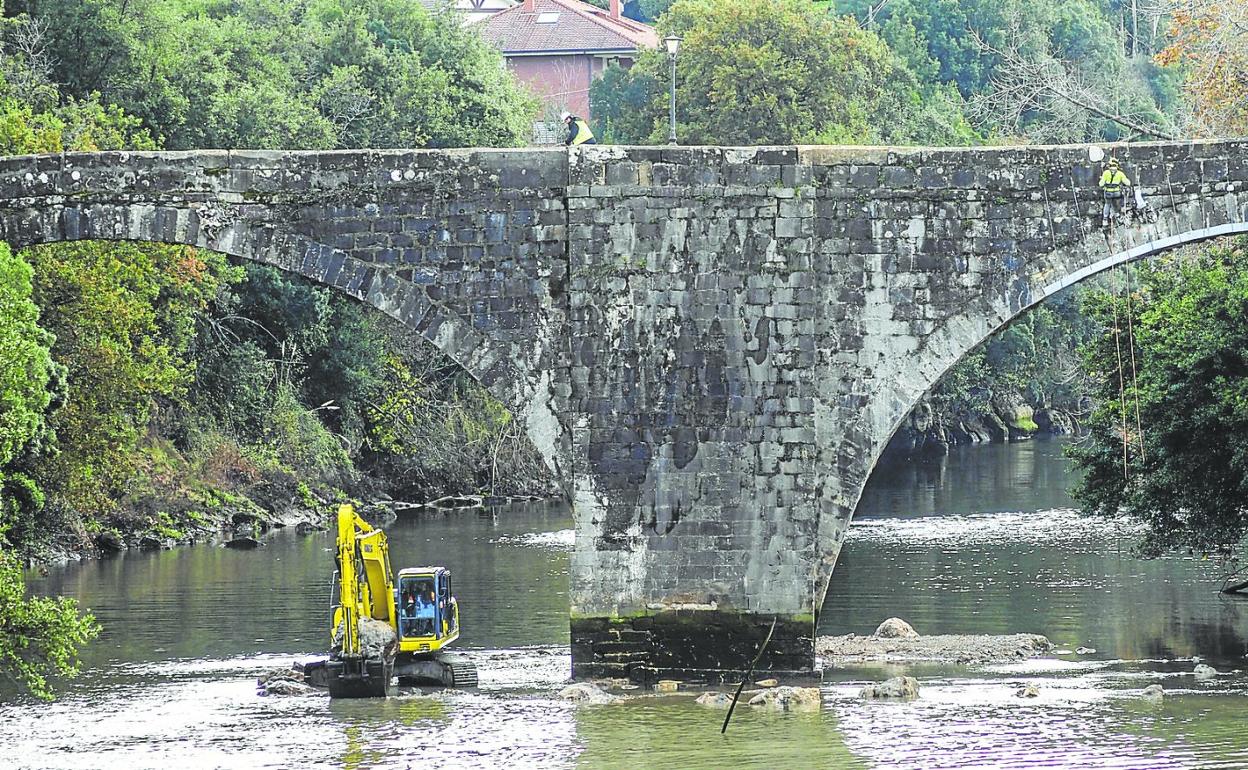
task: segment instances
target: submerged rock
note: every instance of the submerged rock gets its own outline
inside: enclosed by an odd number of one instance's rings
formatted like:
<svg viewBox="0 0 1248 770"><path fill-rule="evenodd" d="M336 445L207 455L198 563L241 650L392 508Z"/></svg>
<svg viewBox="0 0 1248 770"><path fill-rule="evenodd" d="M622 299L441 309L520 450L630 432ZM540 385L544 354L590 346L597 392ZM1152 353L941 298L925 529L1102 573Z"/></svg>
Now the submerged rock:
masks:
<svg viewBox="0 0 1248 770"><path fill-rule="evenodd" d="M1207 680L1212 679L1218 676L1219 672L1212 667L1205 664L1197 664L1194 669L1193 673L1197 680Z"/></svg>
<svg viewBox="0 0 1248 770"><path fill-rule="evenodd" d="M1029 683L1015 691L1015 697L1026 698L1034 698L1038 697L1040 693L1039 688L1035 683Z"/></svg>
<svg viewBox="0 0 1248 770"><path fill-rule="evenodd" d="M894 698L909 699L919 697L919 685L915 678L907 676L901 676L892 678L880 683L868 685L861 690L860 697L866 699L885 699Z"/></svg>
<svg viewBox="0 0 1248 770"><path fill-rule="evenodd" d="M749 699L748 705L754 707L761 707L787 711L806 710L818 710L821 705L821 696L818 688L810 688L783 686L765 690Z"/></svg>
<svg viewBox="0 0 1248 770"><path fill-rule="evenodd" d="M911 639L918 638L919 634L905 621L898 618L894 617L886 620L879 625L874 633L874 637L881 638L896 639L900 638Z"/></svg>
<svg viewBox="0 0 1248 770"><path fill-rule="evenodd" d="M1076 649L1074 653L1081 655L1087 655L1096 653L1096 649L1088 647L1081 646Z"/></svg>
<svg viewBox="0 0 1248 770"><path fill-rule="evenodd" d="M307 521L300 521L295 527L296 533L302 535L317 533L326 531L327 527L322 525Z"/></svg>
<svg viewBox="0 0 1248 770"><path fill-rule="evenodd" d="M223 543L225 547L234 549L247 550L255 549L264 545L264 543L253 537L247 536L237 536Z"/></svg>
<svg viewBox="0 0 1248 770"><path fill-rule="evenodd" d="M591 704L601 704L613 702L617 697L606 692L592 683L580 682L567 686L558 693L558 697L568 701Z"/></svg>
<svg viewBox="0 0 1248 770"><path fill-rule="evenodd" d="M1143 691L1142 696L1143 698L1150 701L1158 702L1162 701L1164 694L1164 688L1158 684L1148 685Z"/></svg>
<svg viewBox="0 0 1248 770"><path fill-rule="evenodd" d="M726 693L720 692L706 692L699 696L695 701L698 705L714 708L728 708L732 702L732 696Z"/></svg>

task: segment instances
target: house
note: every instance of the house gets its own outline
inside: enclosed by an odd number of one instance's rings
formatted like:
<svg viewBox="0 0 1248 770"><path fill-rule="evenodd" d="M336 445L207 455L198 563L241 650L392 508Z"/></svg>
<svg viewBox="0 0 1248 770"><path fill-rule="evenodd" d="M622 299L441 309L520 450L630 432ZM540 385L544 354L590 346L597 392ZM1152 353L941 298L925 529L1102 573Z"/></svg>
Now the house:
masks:
<svg viewBox="0 0 1248 770"><path fill-rule="evenodd" d="M578 0L524 0L517 6L491 15L479 24L482 36L501 50L510 70L539 97L544 108L534 132L539 143L549 142L559 133L558 114L564 110L592 120L589 98L590 83L612 62L627 68L633 64L642 50L659 47L658 35L652 27L622 15L622 0L610 0L609 8L605 10Z"/></svg>

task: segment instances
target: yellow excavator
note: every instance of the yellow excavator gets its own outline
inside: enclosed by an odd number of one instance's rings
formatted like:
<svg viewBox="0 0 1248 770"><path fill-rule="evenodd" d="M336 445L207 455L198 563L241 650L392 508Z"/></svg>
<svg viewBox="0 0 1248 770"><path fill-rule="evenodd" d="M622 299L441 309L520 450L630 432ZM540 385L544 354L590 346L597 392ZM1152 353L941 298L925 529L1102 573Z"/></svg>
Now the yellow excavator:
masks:
<svg viewBox="0 0 1248 770"><path fill-rule="evenodd" d="M460 629L458 604L452 593L450 571L443 567L404 568L398 574L397 585L391 570L386 534L359 517L351 505L343 505L338 510L336 566L337 602L333 609L330 659L304 668L311 683L327 687L332 698L384 697L394 693L393 680L406 684L437 684L449 687L476 687L476 667L464 657L448 655L442 650L459 638Z"/></svg>

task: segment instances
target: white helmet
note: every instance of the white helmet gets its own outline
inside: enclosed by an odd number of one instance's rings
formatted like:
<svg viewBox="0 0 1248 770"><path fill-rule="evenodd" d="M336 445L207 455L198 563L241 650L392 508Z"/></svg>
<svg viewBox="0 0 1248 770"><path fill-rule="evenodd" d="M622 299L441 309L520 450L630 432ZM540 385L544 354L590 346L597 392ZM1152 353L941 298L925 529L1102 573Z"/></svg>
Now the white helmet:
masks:
<svg viewBox="0 0 1248 770"><path fill-rule="evenodd" d="M565 121L572 117L571 113L567 112L568 111L563 111L560 116L561 121Z"/></svg>

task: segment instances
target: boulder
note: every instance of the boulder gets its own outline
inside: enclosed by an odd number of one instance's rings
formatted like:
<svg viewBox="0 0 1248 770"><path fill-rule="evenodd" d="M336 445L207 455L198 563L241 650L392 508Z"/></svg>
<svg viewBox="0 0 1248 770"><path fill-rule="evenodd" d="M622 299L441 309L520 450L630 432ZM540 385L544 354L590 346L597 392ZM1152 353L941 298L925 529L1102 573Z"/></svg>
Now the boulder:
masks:
<svg viewBox="0 0 1248 770"><path fill-rule="evenodd" d="M120 552L126 548L126 543L117 531L104 531L96 536L96 543L101 552L110 553Z"/></svg>
<svg viewBox="0 0 1248 770"><path fill-rule="evenodd" d="M1038 427L1034 419L1034 412L1031 406L1026 403L1020 394L1010 391L994 394L990 402L991 408L1000 418L1008 429L1010 440L1027 437L1036 432Z"/></svg>
<svg viewBox="0 0 1248 770"><path fill-rule="evenodd" d="M287 679L279 679L266 683L260 693L262 695L281 695L285 696L310 694L316 691L313 688L306 684Z"/></svg>
<svg viewBox="0 0 1248 770"><path fill-rule="evenodd" d="M1096 649L1088 647L1081 646L1076 649L1074 653L1081 655L1087 655L1096 653Z"/></svg>
<svg viewBox="0 0 1248 770"><path fill-rule="evenodd" d="M1026 698L1035 698L1039 696L1039 687L1033 683L1029 683L1015 691L1015 697Z"/></svg>
<svg viewBox="0 0 1248 770"><path fill-rule="evenodd" d="M1195 667L1193 672L1196 679L1200 681L1209 680L1218 676L1219 672L1212 667L1205 664L1197 664Z"/></svg>
<svg viewBox="0 0 1248 770"><path fill-rule="evenodd" d="M873 635L878 638L898 638L911 639L918 638L919 634L905 621L894 617L886 620L878 626Z"/></svg>
<svg viewBox="0 0 1248 770"><path fill-rule="evenodd" d="M680 683L678 680L660 680L655 684L654 688L656 692L668 693L678 691Z"/></svg>
<svg viewBox="0 0 1248 770"><path fill-rule="evenodd" d="M1164 698L1164 690L1162 686L1158 684L1154 684L1146 687L1142 693L1143 698L1150 701L1159 702Z"/></svg>
<svg viewBox="0 0 1248 770"><path fill-rule="evenodd" d="M302 683L307 679L305 673L301 670L292 668L288 669L276 669L261 675L257 678L257 685L264 686L276 681L285 680Z"/></svg>
<svg viewBox="0 0 1248 770"><path fill-rule="evenodd" d="M613 702L617 697L604 691L595 685L585 682L578 682L564 688L558 693L558 697L569 701L590 704L603 704Z"/></svg>
<svg viewBox="0 0 1248 770"><path fill-rule="evenodd" d="M995 414L991 412L982 416L982 424L990 442L1005 442L1010 435L1010 431L1003 420Z"/></svg>
<svg viewBox="0 0 1248 770"><path fill-rule="evenodd" d="M732 702L732 696L726 693L720 692L705 692L694 701L699 705L707 707L728 709Z"/></svg>
<svg viewBox="0 0 1248 770"><path fill-rule="evenodd" d="M172 548L174 544L171 539L160 538L150 535L145 535L139 538L138 545L139 549L143 551L148 551L167 550Z"/></svg>
<svg viewBox="0 0 1248 770"><path fill-rule="evenodd" d="M892 698L909 699L919 697L919 685L915 678L906 676L892 678L880 683L868 685L861 690L860 697L866 699L888 699Z"/></svg>
<svg viewBox="0 0 1248 770"><path fill-rule="evenodd" d="M358 623L361 651L365 657L392 657L397 651L398 641L396 632L388 623L370 618L361 618ZM335 652L341 651L342 624L338 625L333 634L332 647Z"/></svg>
<svg viewBox="0 0 1248 770"><path fill-rule="evenodd" d="M819 688L810 688L783 686L764 690L749 699L748 705L753 707L768 708L785 711L818 710L821 705L821 697Z"/></svg>
<svg viewBox="0 0 1248 770"><path fill-rule="evenodd" d="M1054 435L1068 435L1074 433L1074 424L1072 418L1064 411L1053 408L1046 408L1036 411L1034 416L1035 422L1041 430Z"/></svg>
<svg viewBox="0 0 1248 770"><path fill-rule="evenodd" d="M762 680L756 681L755 684L760 687L766 688L770 688L775 687L779 684L777 679L773 678L770 678Z"/></svg>
<svg viewBox="0 0 1248 770"><path fill-rule="evenodd" d="M297 534L304 535L326 531L327 527L312 522L302 521L296 525L295 530Z"/></svg>

